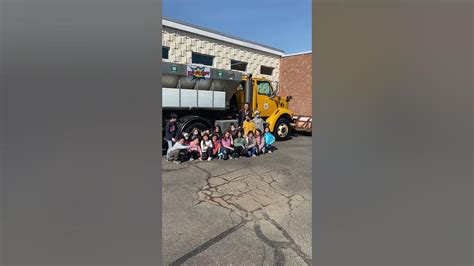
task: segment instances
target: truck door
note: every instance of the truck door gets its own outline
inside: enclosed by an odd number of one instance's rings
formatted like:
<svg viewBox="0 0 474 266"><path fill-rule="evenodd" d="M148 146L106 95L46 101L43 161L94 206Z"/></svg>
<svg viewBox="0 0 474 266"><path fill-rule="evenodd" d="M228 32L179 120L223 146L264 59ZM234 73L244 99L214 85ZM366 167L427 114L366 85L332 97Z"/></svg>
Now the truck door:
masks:
<svg viewBox="0 0 474 266"><path fill-rule="evenodd" d="M261 81L257 80L256 83L256 87L257 93L256 98L256 106L262 117L267 117L271 115L277 108L277 102L275 97L275 99L271 96L275 96L274 93L273 89L269 81Z"/></svg>

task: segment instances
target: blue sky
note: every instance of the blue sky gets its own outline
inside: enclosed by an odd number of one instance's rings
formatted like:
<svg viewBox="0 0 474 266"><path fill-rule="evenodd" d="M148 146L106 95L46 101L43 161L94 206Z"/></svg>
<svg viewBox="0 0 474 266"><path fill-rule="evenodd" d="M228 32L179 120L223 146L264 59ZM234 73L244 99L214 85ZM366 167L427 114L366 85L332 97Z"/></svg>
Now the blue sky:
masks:
<svg viewBox="0 0 474 266"><path fill-rule="evenodd" d="M294 53L308 51L312 50L311 45L311 38L312 34L311 23L311 0L203 0L163 0L163 16L222 32L231 35L277 48L285 51L285 53Z"/></svg>

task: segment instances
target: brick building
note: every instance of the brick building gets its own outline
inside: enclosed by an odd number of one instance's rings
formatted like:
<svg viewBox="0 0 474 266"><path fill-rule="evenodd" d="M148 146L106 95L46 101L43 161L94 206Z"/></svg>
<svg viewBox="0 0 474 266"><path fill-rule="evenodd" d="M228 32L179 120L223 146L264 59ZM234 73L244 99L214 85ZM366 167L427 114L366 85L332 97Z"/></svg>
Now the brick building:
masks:
<svg viewBox="0 0 474 266"><path fill-rule="evenodd" d="M280 93L284 96L292 95L293 99L289 103L290 108L294 111L295 115L299 115L312 116L312 52L306 52L302 53L285 55L280 59Z"/></svg>

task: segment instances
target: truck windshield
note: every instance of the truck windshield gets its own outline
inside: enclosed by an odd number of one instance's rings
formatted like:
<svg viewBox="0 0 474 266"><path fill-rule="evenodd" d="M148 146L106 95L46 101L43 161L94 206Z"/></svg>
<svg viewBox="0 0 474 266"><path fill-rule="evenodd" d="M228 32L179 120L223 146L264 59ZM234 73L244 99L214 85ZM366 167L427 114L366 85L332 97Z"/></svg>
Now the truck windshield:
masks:
<svg viewBox="0 0 474 266"><path fill-rule="evenodd" d="M265 95L271 95L272 93L272 89L270 83L266 81L257 81L258 89L258 94Z"/></svg>

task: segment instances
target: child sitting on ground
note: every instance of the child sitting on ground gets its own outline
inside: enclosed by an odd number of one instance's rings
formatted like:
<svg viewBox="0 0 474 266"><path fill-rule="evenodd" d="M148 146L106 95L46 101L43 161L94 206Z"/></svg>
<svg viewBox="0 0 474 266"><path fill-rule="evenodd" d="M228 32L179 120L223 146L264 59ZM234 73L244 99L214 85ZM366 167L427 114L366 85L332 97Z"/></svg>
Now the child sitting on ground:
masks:
<svg viewBox="0 0 474 266"><path fill-rule="evenodd" d="M212 153L212 158L218 158L221 147L221 142L218 136L219 135L213 134L212 137L212 146L213 144Z"/></svg>
<svg viewBox="0 0 474 266"><path fill-rule="evenodd" d="M248 157L253 156L251 157L256 157L257 151L257 144L254 135L252 131L250 131L247 136L246 139L247 146L246 147L247 151L247 155Z"/></svg>
<svg viewBox="0 0 474 266"><path fill-rule="evenodd" d="M244 134L247 135L250 133L248 132L254 132L256 128L255 125L254 121L252 120L251 119L250 115L246 115L246 118L244 122L243 123Z"/></svg>
<svg viewBox="0 0 474 266"><path fill-rule="evenodd" d="M201 142L201 156L202 160L206 160L211 161L212 159L212 155L213 145L212 140L209 139L209 135L207 133L203 135Z"/></svg>
<svg viewBox="0 0 474 266"><path fill-rule="evenodd" d="M271 134L269 127L265 127L264 140L265 144L265 148L266 152L271 153L272 153L273 148L272 145L275 141L275 137Z"/></svg>
<svg viewBox="0 0 474 266"><path fill-rule="evenodd" d="M257 154L260 154L258 155L265 153L265 143L264 138L260 129L256 129L255 133L255 137L257 150Z"/></svg>
<svg viewBox="0 0 474 266"><path fill-rule="evenodd" d="M189 146L188 147L188 151L189 161L192 161L199 158L200 159L201 159L200 154L201 156L200 139L197 137L191 141Z"/></svg>
<svg viewBox="0 0 474 266"><path fill-rule="evenodd" d="M182 135L184 139L185 142L184 143L185 145L189 145L190 143L190 134L186 132L183 132Z"/></svg>
<svg viewBox="0 0 474 266"><path fill-rule="evenodd" d="M247 154L246 145L246 140L243 135L242 132L242 130L237 130L236 137L235 139L234 137L234 147L235 153L237 157L243 156Z"/></svg>
<svg viewBox="0 0 474 266"><path fill-rule="evenodd" d="M222 131L220 126L218 125L216 125L213 132L213 135L217 135L218 138L221 138L222 136Z"/></svg>
<svg viewBox="0 0 474 266"><path fill-rule="evenodd" d="M190 140L192 141L197 138L200 138L201 137L201 133L199 129L197 128L193 128L193 130L191 132Z"/></svg>
<svg viewBox="0 0 474 266"><path fill-rule="evenodd" d="M221 140L221 150L220 155L221 153L221 158L225 160L230 159L228 158L233 159L232 154L234 151L233 144L233 140L230 132L228 131L227 130L224 134L224 135Z"/></svg>
<svg viewBox="0 0 474 266"><path fill-rule="evenodd" d="M232 138L235 138L236 137L237 129L234 123L231 123L228 130L231 134Z"/></svg>
<svg viewBox="0 0 474 266"><path fill-rule="evenodd" d="M189 146L185 144L185 138L181 135L177 140L177 141L170 149L167 153L167 160L179 164L183 161L184 161L186 152Z"/></svg>

